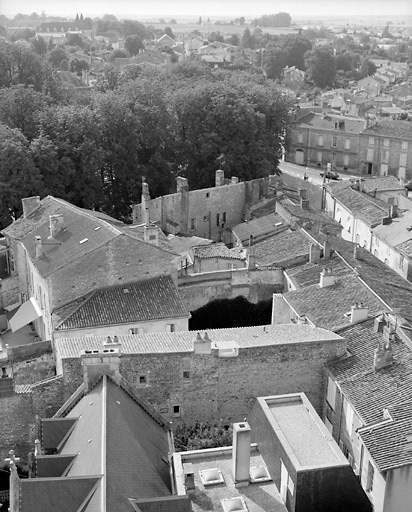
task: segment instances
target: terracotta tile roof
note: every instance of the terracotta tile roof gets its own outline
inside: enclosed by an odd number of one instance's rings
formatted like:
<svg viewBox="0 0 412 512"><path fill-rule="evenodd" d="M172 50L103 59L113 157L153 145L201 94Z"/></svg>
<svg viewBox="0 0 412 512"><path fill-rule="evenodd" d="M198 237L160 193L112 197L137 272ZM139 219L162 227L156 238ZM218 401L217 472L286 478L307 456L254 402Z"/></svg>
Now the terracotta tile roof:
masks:
<svg viewBox="0 0 412 512"><path fill-rule="evenodd" d="M297 128L302 127L306 127L310 128L335 131L337 133L359 133L363 131L365 127L365 119L343 116L326 114L314 113L312 112L300 118L296 126ZM342 128L338 129L335 129L335 122L342 123Z"/></svg>
<svg viewBox="0 0 412 512"><path fill-rule="evenodd" d="M222 258L229 259L244 260L246 256L244 250L241 248L236 248L228 249L224 243L214 243L214 244L198 246L193 248L193 253L195 257L204 259L205 258Z"/></svg>
<svg viewBox="0 0 412 512"><path fill-rule="evenodd" d="M211 329L207 331L212 342L236 342L240 349L291 343L307 343L324 340L339 340L340 336L327 330L303 324L286 324L284 325L275 325L220 329ZM180 331L176 332L150 333L139 335L122 335L118 336L121 347L122 353L131 354L168 353L193 352L193 344L197 331ZM69 337L55 341L57 352L62 359L79 357L80 350L99 350L106 340L106 336L97 336L89 337ZM205 331L201 331L202 337Z"/></svg>
<svg viewBox="0 0 412 512"><path fill-rule="evenodd" d="M403 466L412 464L412 402L408 402L395 406L391 406L387 408L388 414L390 418L382 421L382 423L361 429L359 432L361 438L376 464L381 472L383 472Z"/></svg>
<svg viewBox="0 0 412 512"><path fill-rule="evenodd" d="M250 235L254 238L261 238L284 230L289 224L279 215L275 213L270 213L270 214L250 220L250 221L239 224L232 229L233 232L242 243L248 242Z"/></svg>
<svg viewBox="0 0 412 512"><path fill-rule="evenodd" d="M393 353L393 364L376 372L373 368L373 361L374 351L379 343L383 342L382 334L373 332L374 319L371 319L343 329L338 332L347 339L350 356L337 362L331 363L327 366L331 374L365 425L380 423L384 418L383 413L385 408L402 404L411 401L412 391L412 351L397 335L392 343Z"/></svg>
<svg viewBox="0 0 412 512"><path fill-rule="evenodd" d="M333 193L334 198L355 215L369 224L373 227L382 222L382 218L387 216L389 211L389 207L387 203L373 198L349 187Z"/></svg>
<svg viewBox="0 0 412 512"><path fill-rule="evenodd" d="M342 226L336 221L327 215L319 212L312 208L309 208L309 210L302 208L297 204L292 203L290 200L281 200L280 202L285 209L291 214L299 218L299 219L306 220L318 223L321 225L330 225L342 229Z"/></svg>
<svg viewBox="0 0 412 512"><path fill-rule="evenodd" d="M365 129L362 134L370 136L378 136L391 138L395 138L403 140L412 140L412 124L408 121L393 120L389 119L385 119L379 121Z"/></svg>
<svg viewBox="0 0 412 512"><path fill-rule="evenodd" d="M170 275L157 277L136 283L129 284L97 290L59 309L54 312L58 330L76 329L80 328L148 321L171 318L189 317L189 314L174 284Z"/></svg>
<svg viewBox="0 0 412 512"><path fill-rule="evenodd" d="M286 267L296 258L302 256L309 255L310 246L312 242L301 230L292 231L287 230L271 236L253 245L253 253L256 258L256 262L258 266L281 266Z"/></svg>
<svg viewBox="0 0 412 512"><path fill-rule="evenodd" d="M129 236L130 236L139 240L144 241L144 225L125 225L120 228L122 232ZM172 253L177 254L177 253L162 230L159 228L158 236L159 246L161 248Z"/></svg>

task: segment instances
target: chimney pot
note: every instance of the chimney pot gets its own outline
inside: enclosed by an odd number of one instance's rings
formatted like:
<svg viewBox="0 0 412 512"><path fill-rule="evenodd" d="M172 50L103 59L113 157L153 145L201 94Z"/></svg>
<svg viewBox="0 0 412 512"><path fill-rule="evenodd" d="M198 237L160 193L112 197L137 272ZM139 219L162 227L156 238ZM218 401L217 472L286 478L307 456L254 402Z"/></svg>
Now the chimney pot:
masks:
<svg viewBox="0 0 412 512"><path fill-rule="evenodd" d="M194 341L194 353L197 354L207 354L207 355L211 354L211 343L212 343L206 332L205 331L204 339L202 339L202 338L199 332L198 332L195 340Z"/></svg>
<svg viewBox="0 0 412 512"><path fill-rule="evenodd" d="M320 259L320 249L318 245L316 244L311 244L310 249L309 257L309 261L312 263L317 263Z"/></svg>

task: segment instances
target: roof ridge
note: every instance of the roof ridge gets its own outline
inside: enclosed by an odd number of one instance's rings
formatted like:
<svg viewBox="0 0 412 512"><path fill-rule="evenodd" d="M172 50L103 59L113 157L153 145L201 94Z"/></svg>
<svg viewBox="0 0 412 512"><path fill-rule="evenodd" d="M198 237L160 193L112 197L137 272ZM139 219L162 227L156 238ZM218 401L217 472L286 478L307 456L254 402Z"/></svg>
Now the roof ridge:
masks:
<svg viewBox="0 0 412 512"><path fill-rule="evenodd" d="M53 313L64 307L66 307L82 298L82 297L86 297L83 301L79 302L78 306L65 317L56 325L56 329L57 329L69 318L75 313L87 302L95 295L98 290L93 290L93 291L69 302L64 305L61 306L57 309L52 312ZM87 294L89 296L86 298Z"/></svg>

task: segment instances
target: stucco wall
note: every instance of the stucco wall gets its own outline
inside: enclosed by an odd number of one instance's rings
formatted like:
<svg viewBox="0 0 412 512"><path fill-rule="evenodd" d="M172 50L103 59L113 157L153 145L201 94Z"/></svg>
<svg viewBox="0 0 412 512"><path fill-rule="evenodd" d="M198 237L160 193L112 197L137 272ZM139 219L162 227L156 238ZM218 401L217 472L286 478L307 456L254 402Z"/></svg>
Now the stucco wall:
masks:
<svg viewBox="0 0 412 512"><path fill-rule="evenodd" d="M388 472L386 475L386 490L384 504L384 508L385 512L409 512L411 508L412 471L412 466L408 465Z"/></svg>

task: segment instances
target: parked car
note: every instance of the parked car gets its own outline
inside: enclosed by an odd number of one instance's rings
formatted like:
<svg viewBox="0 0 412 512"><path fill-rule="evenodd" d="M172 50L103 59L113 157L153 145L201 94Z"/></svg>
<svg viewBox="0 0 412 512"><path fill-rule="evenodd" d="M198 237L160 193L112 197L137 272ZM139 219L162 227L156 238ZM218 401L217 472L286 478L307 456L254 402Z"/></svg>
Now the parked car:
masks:
<svg viewBox="0 0 412 512"><path fill-rule="evenodd" d="M339 180L340 178L338 173L333 171L326 171L325 173L320 173L320 174L323 178L324 174L326 179Z"/></svg>

